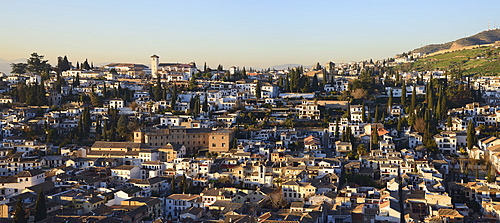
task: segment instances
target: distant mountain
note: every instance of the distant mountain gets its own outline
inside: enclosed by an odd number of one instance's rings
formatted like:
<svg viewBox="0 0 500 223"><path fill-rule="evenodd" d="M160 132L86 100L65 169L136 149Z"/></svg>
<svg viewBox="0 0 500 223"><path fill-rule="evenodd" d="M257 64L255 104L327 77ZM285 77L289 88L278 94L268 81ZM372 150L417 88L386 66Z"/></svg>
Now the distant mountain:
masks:
<svg viewBox="0 0 500 223"><path fill-rule="evenodd" d="M7 60L0 58L0 72L7 73L5 74L10 74L11 70L11 63L15 63L26 62L26 59L22 59L11 60Z"/></svg>
<svg viewBox="0 0 500 223"><path fill-rule="evenodd" d="M481 32L472 36L463 38L453 41L441 44L431 44L414 50L412 51L418 53L429 54L434 53L439 51L459 49L465 47L477 45L492 44L496 42L496 41L500 41L500 29L492 29L494 30L489 30Z"/></svg>
<svg viewBox="0 0 500 223"><path fill-rule="evenodd" d="M297 67L300 66L304 66L300 64L284 64L282 65L277 65L269 67L272 69L281 70L283 70L289 68Z"/></svg>

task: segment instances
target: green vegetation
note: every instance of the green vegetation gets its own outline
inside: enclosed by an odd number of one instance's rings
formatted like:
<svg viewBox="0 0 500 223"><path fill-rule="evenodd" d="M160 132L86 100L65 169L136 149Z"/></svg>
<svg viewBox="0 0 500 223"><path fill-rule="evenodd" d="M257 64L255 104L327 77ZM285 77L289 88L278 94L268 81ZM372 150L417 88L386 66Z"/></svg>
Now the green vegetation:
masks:
<svg viewBox="0 0 500 223"><path fill-rule="evenodd" d="M479 48L461 50L440 54L419 59L410 65L409 69L418 71L439 70L448 71L465 76L469 75L478 76L491 76L500 74L500 65L499 61L500 55L500 48L488 47L477 47Z"/></svg>

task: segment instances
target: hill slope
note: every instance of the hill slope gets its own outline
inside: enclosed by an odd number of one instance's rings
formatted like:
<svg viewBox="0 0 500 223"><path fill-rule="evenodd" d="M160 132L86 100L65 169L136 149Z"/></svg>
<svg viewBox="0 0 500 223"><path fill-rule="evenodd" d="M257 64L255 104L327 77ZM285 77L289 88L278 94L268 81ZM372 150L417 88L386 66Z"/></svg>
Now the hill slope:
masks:
<svg viewBox="0 0 500 223"><path fill-rule="evenodd" d="M427 54L429 54L444 50L451 50L469 46L489 44L495 43L496 41L500 41L500 29L492 29L494 30L489 30L481 32L472 36L459 39L454 41L441 44L433 44L429 45L413 50L413 52Z"/></svg>
<svg viewBox="0 0 500 223"><path fill-rule="evenodd" d="M472 49L468 49L458 50L426 57L418 59L418 60L410 65L411 66L410 70L422 71L435 70L456 70L460 69L464 75L484 75L488 76L495 75L500 75L500 48L489 46L485 46L481 47L476 47Z"/></svg>

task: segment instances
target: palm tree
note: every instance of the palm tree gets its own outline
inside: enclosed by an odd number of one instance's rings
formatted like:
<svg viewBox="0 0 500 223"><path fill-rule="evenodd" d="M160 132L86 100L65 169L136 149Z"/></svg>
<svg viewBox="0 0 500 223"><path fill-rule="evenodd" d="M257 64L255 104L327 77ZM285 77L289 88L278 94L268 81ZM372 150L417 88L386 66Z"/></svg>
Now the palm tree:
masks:
<svg viewBox="0 0 500 223"><path fill-rule="evenodd" d="M284 180L280 177L276 178L273 180L273 182L276 186L277 188L281 188L282 184Z"/></svg>

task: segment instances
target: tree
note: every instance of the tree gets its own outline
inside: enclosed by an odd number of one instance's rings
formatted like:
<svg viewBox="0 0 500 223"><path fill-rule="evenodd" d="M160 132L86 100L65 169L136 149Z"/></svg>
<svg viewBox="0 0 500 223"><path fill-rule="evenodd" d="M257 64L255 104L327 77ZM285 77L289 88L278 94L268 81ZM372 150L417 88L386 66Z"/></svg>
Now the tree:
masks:
<svg viewBox="0 0 500 223"><path fill-rule="evenodd" d="M73 82L73 87L75 88L79 86L80 86L80 79L79 74L78 72Z"/></svg>
<svg viewBox="0 0 500 223"><path fill-rule="evenodd" d="M87 58L81 66L83 70L90 70L91 68L90 63L89 65Z"/></svg>
<svg viewBox="0 0 500 223"><path fill-rule="evenodd" d="M247 77L247 74L246 69L247 68L243 67L242 74L244 79L248 78Z"/></svg>
<svg viewBox="0 0 500 223"><path fill-rule="evenodd" d="M27 70L31 72L40 74L44 74L48 75L48 73L51 68L50 64L48 64L48 60L44 60L44 56L43 55L39 55L35 52L33 53L32 53L30 57L27 61Z"/></svg>
<svg viewBox="0 0 500 223"><path fill-rule="evenodd" d="M411 110L413 111L416 107L416 87L414 84L412 89L411 104Z"/></svg>
<svg viewBox="0 0 500 223"><path fill-rule="evenodd" d="M172 111L176 110L175 109L176 103L177 103L178 95L178 91L177 86L178 85L174 84L174 89L171 95L171 99L170 106Z"/></svg>
<svg viewBox="0 0 500 223"><path fill-rule="evenodd" d="M336 121L334 134L335 138L338 138L339 136L339 120L337 117Z"/></svg>
<svg viewBox="0 0 500 223"><path fill-rule="evenodd" d="M43 191L44 190L40 190L38 194L38 195L35 206L35 217L34 221L37 222L42 220L45 219L47 214L46 201Z"/></svg>
<svg viewBox="0 0 500 223"><path fill-rule="evenodd" d="M208 112L209 109L208 104L207 94L205 92L204 99L202 109L203 112Z"/></svg>
<svg viewBox="0 0 500 223"><path fill-rule="evenodd" d="M424 119L424 118L419 117L421 118L417 118L414 123L413 127L415 130L416 131L420 133L424 133L426 131L427 125L425 120Z"/></svg>
<svg viewBox="0 0 500 223"><path fill-rule="evenodd" d="M398 136L401 134L402 126L402 122L400 117L399 116L397 124L397 129L396 127L398 134L397 132Z"/></svg>
<svg viewBox="0 0 500 223"><path fill-rule="evenodd" d="M188 88L189 90L193 90L197 88L197 84L196 79L193 75L190 79Z"/></svg>
<svg viewBox="0 0 500 223"><path fill-rule="evenodd" d="M389 113L392 108L393 102L393 98L392 89L390 89L389 93L389 97L387 105L387 111L388 109Z"/></svg>
<svg viewBox="0 0 500 223"><path fill-rule="evenodd" d="M14 219L13 217L14 223L27 223L28 221L28 217L26 212L24 208L22 203L21 198L18 198L17 205L16 203L16 208L14 214Z"/></svg>
<svg viewBox="0 0 500 223"><path fill-rule="evenodd" d="M357 154L361 157L362 156L366 154L367 153L367 149L364 144L360 144L356 149Z"/></svg>
<svg viewBox="0 0 500 223"><path fill-rule="evenodd" d="M261 92L261 86L260 81L257 81L255 92L257 99L260 99L262 97Z"/></svg>
<svg viewBox="0 0 500 223"><path fill-rule="evenodd" d="M373 130L372 128L372 137L371 141L373 148L378 148L379 140L378 128L374 128Z"/></svg>
<svg viewBox="0 0 500 223"><path fill-rule="evenodd" d="M118 120L117 125L117 131L119 138L123 139L127 139L126 138L128 134L129 133L128 128L129 121L127 116L122 114Z"/></svg>
<svg viewBox="0 0 500 223"><path fill-rule="evenodd" d="M319 89L319 81L316 73L313 77L311 87L313 91L318 91Z"/></svg>
<svg viewBox="0 0 500 223"><path fill-rule="evenodd" d="M467 128L466 140L467 144L467 148L470 150L472 149L476 142L475 134L475 130L474 125L472 121L473 120L469 120Z"/></svg>
<svg viewBox="0 0 500 223"><path fill-rule="evenodd" d="M449 129L447 130L451 130L452 126L452 118L453 117L449 116L447 118L447 126Z"/></svg>
<svg viewBox="0 0 500 223"><path fill-rule="evenodd" d="M317 70L321 70L322 68L319 62L316 63L318 64L316 64L314 69Z"/></svg>
<svg viewBox="0 0 500 223"><path fill-rule="evenodd" d="M374 118L374 122L377 123L379 122L379 107L377 103L375 110Z"/></svg>
<svg viewBox="0 0 500 223"><path fill-rule="evenodd" d="M368 97L368 93L365 89L357 88L359 89L355 89L352 93L353 98L354 96L354 99L367 99Z"/></svg>
<svg viewBox="0 0 500 223"><path fill-rule="evenodd" d="M11 73L18 74L22 74L26 73L27 69L27 64L25 63L12 63L11 66L12 70Z"/></svg>
<svg viewBox="0 0 500 223"><path fill-rule="evenodd" d="M281 189L278 188L269 194L267 202L270 207L276 209L281 209L287 206L287 201L285 200Z"/></svg>
<svg viewBox="0 0 500 223"><path fill-rule="evenodd" d="M70 70L71 68L70 62L68 60L66 54L63 59L58 60L58 64L57 67L61 72L64 71Z"/></svg>
<svg viewBox="0 0 500 223"><path fill-rule="evenodd" d="M363 101L362 106L362 122L365 123L367 122L366 111L365 107L365 103Z"/></svg>
<svg viewBox="0 0 500 223"><path fill-rule="evenodd" d="M401 100L400 104L403 106L407 105L406 104L406 86L404 81L403 80L402 87Z"/></svg>

